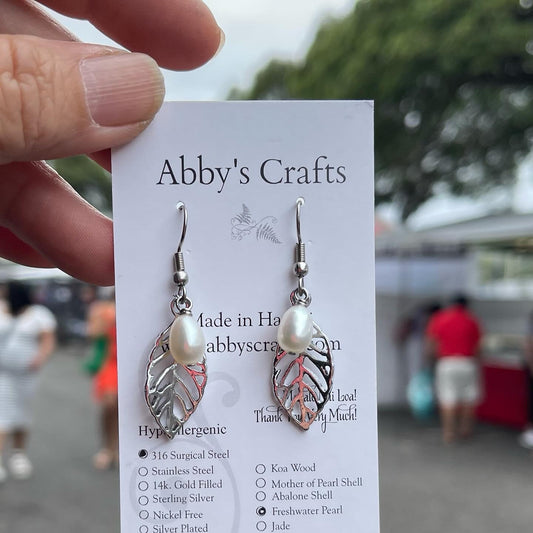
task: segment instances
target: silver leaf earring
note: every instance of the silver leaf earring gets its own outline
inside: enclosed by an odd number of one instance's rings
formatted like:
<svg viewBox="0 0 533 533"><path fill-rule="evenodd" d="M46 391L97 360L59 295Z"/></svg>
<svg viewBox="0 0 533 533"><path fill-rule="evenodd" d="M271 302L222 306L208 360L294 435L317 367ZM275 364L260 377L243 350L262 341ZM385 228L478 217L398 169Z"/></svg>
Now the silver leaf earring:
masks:
<svg viewBox="0 0 533 533"><path fill-rule="evenodd" d="M304 198L298 198L296 205L296 226L297 230L296 261L294 267L294 272L298 279L298 286L290 295L291 307L283 314L278 328L277 345L272 376L274 395L291 420L306 431L321 412L328 400L332 388L333 366L329 341L316 323L314 323L308 308L311 302L311 297L304 285L304 278L309 271L305 256L305 243L302 242L300 222L301 208L304 203Z"/></svg>
<svg viewBox="0 0 533 533"><path fill-rule="evenodd" d="M174 318L171 324L159 335L151 352L147 369L145 388L145 397L150 410L157 423L167 436L172 439L195 411L203 395L207 379L207 372L204 352L206 347L203 332L191 313L192 303L186 292L185 286L189 280L185 269L182 248L187 229L188 217L187 210L184 203L180 202L176 205L178 212L183 212L182 232L177 251L174 255L174 281L178 287L170 305Z"/></svg>

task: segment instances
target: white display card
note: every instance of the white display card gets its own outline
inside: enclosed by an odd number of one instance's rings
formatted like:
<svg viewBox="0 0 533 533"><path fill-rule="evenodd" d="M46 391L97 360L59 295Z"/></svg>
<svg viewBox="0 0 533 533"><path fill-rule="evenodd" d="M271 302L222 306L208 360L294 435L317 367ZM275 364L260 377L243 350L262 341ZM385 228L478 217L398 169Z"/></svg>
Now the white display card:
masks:
<svg viewBox="0 0 533 533"><path fill-rule="evenodd" d="M379 532L375 347L373 175L373 106L371 102L197 102L193 103L166 103L149 128L130 144L114 151L112 164L115 232L120 424L121 529L123 533L234 533L273 532L308 533L329 531L374 533ZM198 408L172 441L163 434L145 403L145 375L149 357L157 337L173 320L170 305L175 290L173 258L182 230L183 214L175 208L179 201L186 203L189 219L183 249L193 316L201 324L206 340L207 386ZM328 337L334 364L333 386L327 404L307 432L289 420L274 398L271 384L279 319L290 306L289 296L298 284L293 269L296 240L296 200L302 196L301 229L310 271L303 281L313 300L309 307L314 320Z"/></svg>

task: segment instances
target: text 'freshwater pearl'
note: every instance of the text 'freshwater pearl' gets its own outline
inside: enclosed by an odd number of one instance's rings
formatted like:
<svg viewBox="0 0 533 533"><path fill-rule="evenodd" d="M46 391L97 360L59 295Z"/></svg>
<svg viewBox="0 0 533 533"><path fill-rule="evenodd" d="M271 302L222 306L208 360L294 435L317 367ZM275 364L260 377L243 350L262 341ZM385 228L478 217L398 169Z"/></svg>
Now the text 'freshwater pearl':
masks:
<svg viewBox="0 0 533 533"><path fill-rule="evenodd" d="M313 335L313 323L311 315L307 308L299 303L289 308L282 317L278 329L277 341L280 347L287 352L299 354L306 350L310 343Z"/></svg>
<svg viewBox="0 0 533 533"><path fill-rule="evenodd" d="M188 365L199 363L203 360L205 348L205 338L202 330L192 315L184 313L177 316L174 320L170 329L169 342L169 347L171 354L176 362L181 364Z"/></svg>

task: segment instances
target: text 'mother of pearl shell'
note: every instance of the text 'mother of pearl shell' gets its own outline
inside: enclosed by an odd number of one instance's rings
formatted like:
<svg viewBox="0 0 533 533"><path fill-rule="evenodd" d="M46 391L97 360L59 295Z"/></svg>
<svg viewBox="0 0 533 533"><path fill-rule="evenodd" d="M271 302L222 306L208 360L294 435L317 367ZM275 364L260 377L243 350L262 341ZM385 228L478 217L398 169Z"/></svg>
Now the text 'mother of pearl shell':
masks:
<svg viewBox="0 0 533 533"><path fill-rule="evenodd" d="M174 320L170 329L169 342L169 347L171 354L176 362L181 364L188 365L199 363L203 360L206 345L204 335L202 330L192 315L184 313L177 316Z"/></svg>
<svg viewBox="0 0 533 533"><path fill-rule="evenodd" d="M279 346L287 352L299 354L306 350L310 343L313 335L313 323L311 315L307 308L299 303L289 308L282 317L279 325L277 338Z"/></svg>

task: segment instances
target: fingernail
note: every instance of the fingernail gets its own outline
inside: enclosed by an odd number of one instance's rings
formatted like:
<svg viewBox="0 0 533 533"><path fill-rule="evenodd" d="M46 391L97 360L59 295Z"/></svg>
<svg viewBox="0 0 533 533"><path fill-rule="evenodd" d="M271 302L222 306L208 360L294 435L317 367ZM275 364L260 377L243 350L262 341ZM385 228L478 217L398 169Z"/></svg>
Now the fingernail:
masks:
<svg viewBox="0 0 533 533"><path fill-rule="evenodd" d="M120 126L150 120L155 114L161 105L165 93L163 77L155 61L147 55L134 53L124 53L86 58L80 64L80 70L85 91L87 106L92 119L96 123L102 126Z"/></svg>
<svg viewBox="0 0 533 533"><path fill-rule="evenodd" d="M213 58L217 56L220 52L224 46L226 39L224 31L220 28L220 39L219 44L217 50L214 55Z"/></svg>

